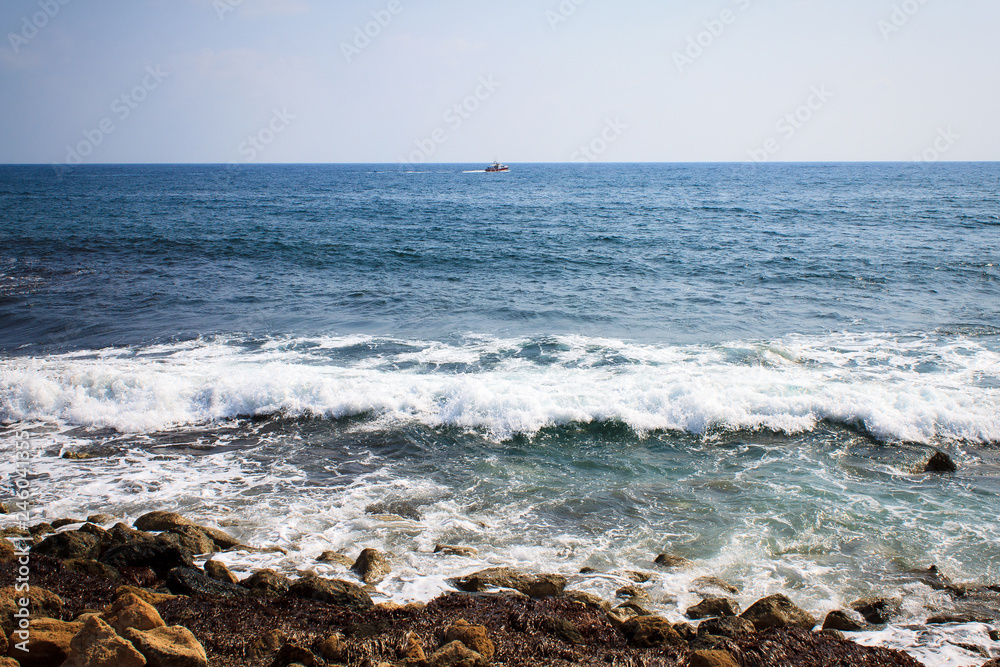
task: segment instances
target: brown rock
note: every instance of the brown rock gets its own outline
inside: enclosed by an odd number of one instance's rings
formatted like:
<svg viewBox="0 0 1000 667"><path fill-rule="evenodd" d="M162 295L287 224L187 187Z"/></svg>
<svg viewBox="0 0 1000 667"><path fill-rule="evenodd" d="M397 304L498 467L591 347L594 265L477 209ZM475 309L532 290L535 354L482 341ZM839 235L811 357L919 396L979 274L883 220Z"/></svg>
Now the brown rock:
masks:
<svg viewBox="0 0 1000 667"><path fill-rule="evenodd" d="M208 660L204 649L192 633L186 628L179 626L166 626L144 631L129 628L124 631L123 638L131 642L146 659L149 667L208 667Z"/></svg>
<svg viewBox="0 0 1000 667"><path fill-rule="evenodd" d="M147 603L151 605L155 605L176 599L180 596L170 594L162 593L148 589L126 585L118 587L115 592L113 599L116 600L123 596L130 594L135 596Z"/></svg>
<svg viewBox="0 0 1000 667"><path fill-rule="evenodd" d="M376 550L368 548L363 550L351 568L365 584L375 585L379 583L391 572L391 568L388 563L386 555Z"/></svg>
<svg viewBox="0 0 1000 667"><path fill-rule="evenodd" d="M657 616L638 616L625 622L622 626L622 630L631 645L640 648L650 648L671 645L683 645L684 641L667 620Z"/></svg>
<svg viewBox="0 0 1000 667"><path fill-rule="evenodd" d="M488 635L487 629L483 626L470 624L463 619L458 619L445 632L445 642L459 641L469 648L478 653L488 661L492 658L495 652L495 647Z"/></svg>
<svg viewBox="0 0 1000 667"><path fill-rule="evenodd" d="M147 662L144 656L128 641L119 637L111 627L95 615L91 615L84 624L82 629L71 639L68 659L61 667L143 667Z"/></svg>
<svg viewBox="0 0 1000 667"><path fill-rule="evenodd" d="M121 546L138 542L153 542L157 536L147 532L136 530L123 523L119 522L106 532L111 538L110 546Z"/></svg>
<svg viewBox="0 0 1000 667"><path fill-rule="evenodd" d="M288 640L287 634L279 630L275 629L268 632L254 640L247 650L248 657L255 659L260 659L269 657L275 654Z"/></svg>
<svg viewBox="0 0 1000 667"><path fill-rule="evenodd" d="M877 625L889 623L891 619L899 615L902 607L902 600L899 598L889 598L873 597L856 600L849 605L851 609L860 613L866 622Z"/></svg>
<svg viewBox="0 0 1000 667"><path fill-rule="evenodd" d="M527 575L506 567L497 567L479 571L472 574L450 580L451 583L461 590L469 592L481 592L493 588L511 588L531 597L538 598L561 595L566 585L566 578L560 575L547 574L539 575Z"/></svg>
<svg viewBox="0 0 1000 667"><path fill-rule="evenodd" d="M360 611L370 610L374 605L369 595L365 590L353 583L339 580L332 580L318 577L300 579L294 582L287 592L289 596L316 600Z"/></svg>
<svg viewBox="0 0 1000 667"><path fill-rule="evenodd" d="M128 628L133 628L142 631L165 626L166 625L155 608L151 605L132 593L128 593L117 598L103 613L103 620L109 625L120 635Z"/></svg>
<svg viewBox="0 0 1000 667"><path fill-rule="evenodd" d="M431 655L428 664L432 667L488 667L487 661L479 654L465 646L462 642L456 641L447 644Z"/></svg>
<svg viewBox="0 0 1000 667"><path fill-rule="evenodd" d="M702 622L699 626L697 631L699 636L710 635L731 638L741 638L753 636L757 632L753 623L744 618L736 616L722 617L710 618Z"/></svg>
<svg viewBox="0 0 1000 667"><path fill-rule="evenodd" d="M249 577L237 583L249 589L256 595L264 597L279 597L287 593L292 583L288 577L271 569L256 570L250 577Z"/></svg>
<svg viewBox="0 0 1000 667"><path fill-rule="evenodd" d="M88 533L77 531L70 531L50 535L31 548L31 553L59 559L96 559L101 555L102 547L100 539Z"/></svg>
<svg viewBox="0 0 1000 667"><path fill-rule="evenodd" d="M478 555L478 550L472 547L440 544L436 544L434 551L434 553L439 553L445 555L452 555L464 557L473 557Z"/></svg>
<svg viewBox="0 0 1000 667"><path fill-rule="evenodd" d="M691 657L688 667L739 667L739 664L731 653L727 651L704 650L694 652Z"/></svg>
<svg viewBox="0 0 1000 667"><path fill-rule="evenodd" d="M784 595L776 594L757 601L743 613L742 617L752 622L758 631L778 627L798 627L809 630L817 624L815 618L794 604Z"/></svg>
<svg viewBox="0 0 1000 667"><path fill-rule="evenodd" d="M611 607L610 603L604 600L598 596L584 591L574 590L564 592L563 597L573 600L587 606L597 608L606 611Z"/></svg>
<svg viewBox="0 0 1000 667"><path fill-rule="evenodd" d="M114 517L108 514L104 513L98 513L87 517L87 522L93 524L102 525L110 523L114 521Z"/></svg>
<svg viewBox="0 0 1000 667"><path fill-rule="evenodd" d="M318 650L325 660L329 662L345 662L346 658L347 648L342 635L338 633L332 633L324 638L318 646Z"/></svg>
<svg viewBox="0 0 1000 667"><path fill-rule="evenodd" d="M706 576L695 579L692 583L692 590L703 595L710 593L715 589L722 591L729 594L734 595L739 593L739 589L731 584L717 577Z"/></svg>
<svg viewBox="0 0 1000 667"><path fill-rule="evenodd" d="M179 514L173 512L157 511L152 511L138 518L132 525L140 531L166 531L184 526L194 526L194 523Z"/></svg>
<svg viewBox="0 0 1000 667"><path fill-rule="evenodd" d="M173 543L178 545L195 555L208 554L218 551L216 544L200 527L194 526L181 526L159 534L157 539Z"/></svg>
<svg viewBox="0 0 1000 667"><path fill-rule="evenodd" d="M68 571L79 573L91 577L116 581L122 578L119 571L113 567L95 560L69 559L62 561L62 568Z"/></svg>
<svg viewBox="0 0 1000 667"><path fill-rule="evenodd" d="M13 545L6 539L0 538L0 563L5 563L13 561L17 558Z"/></svg>
<svg viewBox="0 0 1000 667"><path fill-rule="evenodd" d="M689 560L685 558L671 554L664 553L657 555L653 562L659 566L666 569L687 569L693 566L693 563Z"/></svg>
<svg viewBox="0 0 1000 667"><path fill-rule="evenodd" d="M58 529L68 525L79 523L81 524L86 523L83 519L77 519L63 518L51 522L51 524L54 529Z"/></svg>
<svg viewBox="0 0 1000 667"><path fill-rule="evenodd" d="M556 617L546 617L540 622L539 627L546 633L557 637L569 644L585 644L584 639L578 628L572 623L564 619Z"/></svg>
<svg viewBox="0 0 1000 667"><path fill-rule="evenodd" d="M411 665L415 667L418 665L425 665L427 661L425 653L421 642L416 634L412 632L408 632L405 636L402 645L399 650L399 654L403 661L404 665Z"/></svg>
<svg viewBox="0 0 1000 667"><path fill-rule="evenodd" d="M0 588L0 628L5 636L10 636L10 633L18 626L14 614L21 610L20 601L26 597L29 601L31 623L35 624L35 619L61 617L64 604L58 595L37 586L31 586L30 590L25 592L19 592L12 586Z"/></svg>
<svg viewBox="0 0 1000 667"><path fill-rule="evenodd" d="M46 522L41 522L41 523L31 526L28 530L30 534L35 536L39 536L56 532L52 525Z"/></svg>
<svg viewBox="0 0 1000 667"><path fill-rule="evenodd" d="M236 584L240 584L239 580L228 568L225 564L219 561L210 560L205 563L204 568L207 575L216 580Z"/></svg>
<svg viewBox="0 0 1000 667"><path fill-rule="evenodd" d="M47 618L40 618L31 620L30 631L17 630L9 637L8 656L17 660L22 667L49 667L63 664L69 655L71 642L74 636L83 629L84 623L76 623ZM26 636L20 636L21 631ZM21 649L27 647L27 652Z"/></svg>
<svg viewBox="0 0 1000 667"><path fill-rule="evenodd" d="M851 617L851 615L842 610L835 610L828 613L824 620L822 630L835 630L844 632L851 631L859 631L865 627L865 623Z"/></svg>
<svg viewBox="0 0 1000 667"><path fill-rule="evenodd" d="M923 472L940 473L950 473L958 471L958 467L951 457L943 452L938 451L933 454L923 467Z"/></svg>
<svg viewBox="0 0 1000 667"><path fill-rule="evenodd" d="M271 663L271 667L285 667L289 665L298 664L307 667L313 667L319 665L319 661L311 651L303 647L297 645L291 642L286 642L278 651Z"/></svg>
<svg viewBox="0 0 1000 667"><path fill-rule="evenodd" d="M729 616L738 616L741 610L738 602L730 598L709 598L687 609L686 614L689 618L697 620L703 618Z"/></svg>
<svg viewBox="0 0 1000 667"><path fill-rule="evenodd" d="M354 564L354 560L344 554L331 550L323 552L317 559L318 562L331 563L335 563L343 565L348 568L351 568Z"/></svg>

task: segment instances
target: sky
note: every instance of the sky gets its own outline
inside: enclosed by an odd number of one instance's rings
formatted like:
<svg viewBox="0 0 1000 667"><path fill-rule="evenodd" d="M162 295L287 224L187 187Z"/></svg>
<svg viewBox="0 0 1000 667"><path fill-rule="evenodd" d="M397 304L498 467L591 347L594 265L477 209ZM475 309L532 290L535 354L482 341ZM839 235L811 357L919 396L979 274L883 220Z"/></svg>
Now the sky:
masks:
<svg viewBox="0 0 1000 667"><path fill-rule="evenodd" d="M498 2L430 0L5 0L0 7L0 163L462 162L586 162L1000 160L1000 2L989 0L509 0Z"/></svg>

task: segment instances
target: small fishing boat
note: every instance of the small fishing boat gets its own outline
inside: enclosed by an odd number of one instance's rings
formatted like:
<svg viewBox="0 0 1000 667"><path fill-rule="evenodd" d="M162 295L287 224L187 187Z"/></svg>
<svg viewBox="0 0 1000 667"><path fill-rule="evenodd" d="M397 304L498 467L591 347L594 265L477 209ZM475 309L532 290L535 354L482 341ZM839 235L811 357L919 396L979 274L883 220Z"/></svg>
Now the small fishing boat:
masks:
<svg viewBox="0 0 1000 667"><path fill-rule="evenodd" d="M509 171L509 166L500 163L496 161L484 170L488 173L504 172Z"/></svg>

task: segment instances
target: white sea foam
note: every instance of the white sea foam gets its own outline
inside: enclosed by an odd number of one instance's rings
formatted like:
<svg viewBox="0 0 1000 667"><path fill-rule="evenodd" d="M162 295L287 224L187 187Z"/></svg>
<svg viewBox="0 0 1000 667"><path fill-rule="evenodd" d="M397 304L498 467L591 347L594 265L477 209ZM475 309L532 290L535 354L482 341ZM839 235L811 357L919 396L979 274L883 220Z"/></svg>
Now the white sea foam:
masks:
<svg viewBox="0 0 1000 667"><path fill-rule="evenodd" d="M242 416L277 413L337 418L366 414L385 420L476 429L498 440L572 422L618 420L639 431L666 429L702 433L714 429L767 429L791 434L808 430L824 419L862 427L880 439L922 442L958 440L979 443L1000 441L1000 391L993 380L1000 377L1000 355L974 340L844 335L815 338L794 337L778 342L699 346L641 345L621 341L567 336L534 341L471 337L458 344L379 340L365 337L272 340L250 347L237 340L215 339L133 349L114 349L30 358L0 359L0 418L9 421L44 420L137 433ZM379 352L391 342L403 348Z"/></svg>

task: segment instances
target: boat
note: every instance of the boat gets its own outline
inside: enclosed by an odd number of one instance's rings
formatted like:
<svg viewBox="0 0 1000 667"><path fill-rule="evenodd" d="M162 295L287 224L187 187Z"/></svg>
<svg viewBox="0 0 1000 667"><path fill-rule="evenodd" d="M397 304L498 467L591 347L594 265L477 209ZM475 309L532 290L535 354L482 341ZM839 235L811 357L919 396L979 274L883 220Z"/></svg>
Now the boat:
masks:
<svg viewBox="0 0 1000 667"><path fill-rule="evenodd" d="M488 173L505 172L509 171L509 166L500 163L496 161L484 170Z"/></svg>

